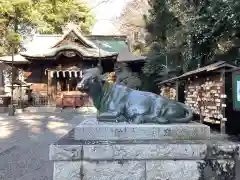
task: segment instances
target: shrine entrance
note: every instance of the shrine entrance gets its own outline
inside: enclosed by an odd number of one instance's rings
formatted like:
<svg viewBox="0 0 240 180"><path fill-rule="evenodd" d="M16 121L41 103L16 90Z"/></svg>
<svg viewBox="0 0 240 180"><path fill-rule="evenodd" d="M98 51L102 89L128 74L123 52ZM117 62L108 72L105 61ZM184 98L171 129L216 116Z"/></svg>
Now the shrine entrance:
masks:
<svg viewBox="0 0 240 180"><path fill-rule="evenodd" d="M81 69L76 67L77 66L72 66L74 67L66 68L47 69L48 79L48 97L49 103L54 104L59 107L74 107L91 106L92 103L87 94L77 91L76 88L77 83L81 80L82 76L82 71Z"/></svg>

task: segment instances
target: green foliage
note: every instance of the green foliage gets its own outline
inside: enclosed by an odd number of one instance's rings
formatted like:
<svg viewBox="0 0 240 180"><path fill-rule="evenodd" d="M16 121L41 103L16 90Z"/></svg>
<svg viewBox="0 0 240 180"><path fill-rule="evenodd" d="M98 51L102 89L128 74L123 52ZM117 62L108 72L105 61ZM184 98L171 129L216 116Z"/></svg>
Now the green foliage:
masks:
<svg viewBox="0 0 240 180"><path fill-rule="evenodd" d="M33 5L35 16L34 20L38 30L43 33L62 33L62 27L68 23L70 22L79 25L80 28L84 33L89 34L90 32L90 28L93 24L94 22L94 18L90 11L90 10L86 4L82 2L80 3L76 0L59 0L55 2L49 4L49 0L40 0L40 1L34 4Z"/></svg>
<svg viewBox="0 0 240 180"><path fill-rule="evenodd" d="M117 76L116 83L125 85L126 86L133 89L139 89L141 87L142 83L137 73L132 72L130 68L125 64L119 64L115 67L115 71Z"/></svg>
<svg viewBox="0 0 240 180"><path fill-rule="evenodd" d="M166 65L163 64L166 64L167 57L165 55L161 54L160 55L156 55L148 58L146 63L144 67L143 66L143 71L145 75L150 76L155 76L162 73L166 68Z"/></svg>
<svg viewBox="0 0 240 180"><path fill-rule="evenodd" d="M6 48L7 41L6 38L6 27L4 23L3 22L2 20L0 23L0 55L5 54L3 53L7 51Z"/></svg>
<svg viewBox="0 0 240 180"><path fill-rule="evenodd" d="M147 46L144 45L146 44L139 42L135 44L133 44L132 49L133 54L137 56L148 54L150 52L150 48Z"/></svg>
<svg viewBox="0 0 240 180"><path fill-rule="evenodd" d="M170 56L165 55L161 54L161 55L150 56L147 60L147 61L144 67L143 66L143 71L146 76L151 79L155 82L163 81L181 74L181 70L180 66L168 66L163 64L166 64Z"/></svg>
<svg viewBox="0 0 240 180"><path fill-rule="evenodd" d="M172 67L181 66L182 70L186 71L197 68L199 65L202 66L218 60L217 57L230 52L232 48L239 46L240 30L240 26L239 22L240 16L240 0L218 0L206 1L202 0L192 1L168 0L154 0L150 2L151 9L150 7L149 15L145 17L146 23L146 28L151 36L148 40L148 44L151 48L151 53L160 53L168 57L168 66ZM166 64L163 57L156 58L149 58L144 68L144 73L154 75L164 74L164 70L159 67L158 63L162 64ZM238 64L238 60L236 57L232 57L228 62Z"/></svg>
<svg viewBox="0 0 240 180"><path fill-rule="evenodd" d="M194 35L193 34L194 50L194 54L196 58L200 59L200 63L204 64L214 59L215 56L219 54L224 54L232 48L238 46L239 40L240 26L239 22L240 14L240 2L236 0L230 0L228 1L212 1L200 5L196 8L198 17L196 24L193 29Z"/></svg>
<svg viewBox="0 0 240 180"><path fill-rule="evenodd" d="M1 0L0 3L0 55L9 54L9 46L13 43L18 46L20 40L20 36L27 36L33 30L43 33L62 33L62 28L68 23L73 23L79 26L84 33L89 33L92 26L94 22L94 18L85 2L83 2L76 0L40 0L36 1L32 0Z"/></svg>
<svg viewBox="0 0 240 180"><path fill-rule="evenodd" d="M10 30L7 31L7 35L6 38L10 46L15 46L15 47L19 46L21 41L21 37L20 34L17 33L10 29Z"/></svg>
<svg viewBox="0 0 240 180"><path fill-rule="evenodd" d="M29 0L13 0L9 1L7 0L3 0L1 1L0 2L0 55L8 54L10 52L11 48L13 45L17 48L18 48L21 40L19 33L19 27L20 25L24 26L25 23L29 22L30 13L29 8L31 1Z"/></svg>
<svg viewBox="0 0 240 180"><path fill-rule="evenodd" d="M174 33L174 29L179 26L179 20L175 18L174 14L170 11L167 4L167 0L155 0L150 2L150 6L149 15L145 16L146 26L147 31L152 35L148 38L148 42L150 43L153 52L160 53L158 52L164 53L169 51L168 46L167 48L168 42L168 37L172 35Z"/></svg>
<svg viewBox="0 0 240 180"><path fill-rule="evenodd" d="M180 29L181 23L180 21L171 10L169 7L169 0L155 0L150 2L150 8L148 16L145 16L146 28L149 34L147 41L148 45L151 50L151 54L148 58L143 69L144 74L153 82L158 81L162 81L168 78L175 76L175 70L171 68L176 67L184 65L181 62L183 56L181 53L184 48L182 45L185 44L186 38L180 39L176 37L176 32Z"/></svg>

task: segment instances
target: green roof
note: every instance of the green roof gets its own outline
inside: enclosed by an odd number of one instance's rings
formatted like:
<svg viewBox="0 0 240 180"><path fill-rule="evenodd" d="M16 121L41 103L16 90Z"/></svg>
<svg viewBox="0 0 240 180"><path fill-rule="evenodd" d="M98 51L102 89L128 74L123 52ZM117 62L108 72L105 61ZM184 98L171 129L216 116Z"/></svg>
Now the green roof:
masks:
<svg viewBox="0 0 240 180"><path fill-rule="evenodd" d="M128 46L125 40L92 40L99 48L109 52L120 52L124 49L128 47Z"/></svg>
<svg viewBox="0 0 240 180"><path fill-rule="evenodd" d="M120 53L121 52L125 49L128 49L127 37L122 35L116 36L118 35L89 35L91 36L87 36L87 38L97 45L97 46L106 51L111 52L116 52Z"/></svg>

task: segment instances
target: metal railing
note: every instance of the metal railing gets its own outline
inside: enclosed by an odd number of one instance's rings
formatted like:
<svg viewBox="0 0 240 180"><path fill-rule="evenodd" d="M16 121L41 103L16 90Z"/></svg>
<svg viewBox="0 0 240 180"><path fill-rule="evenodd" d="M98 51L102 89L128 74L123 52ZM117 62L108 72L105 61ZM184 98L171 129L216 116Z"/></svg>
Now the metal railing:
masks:
<svg viewBox="0 0 240 180"><path fill-rule="evenodd" d="M19 109L31 106L35 107L50 106L54 106L54 104L53 103L49 103L48 98L49 97L44 96L41 96L37 97L32 97L31 99L27 100L23 100L17 99L13 100L13 104L15 108L21 108Z"/></svg>
<svg viewBox="0 0 240 180"><path fill-rule="evenodd" d="M44 106L53 106L54 104L55 103L50 103L48 96L33 96L31 101L29 101L31 106L37 107Z"/></svg>

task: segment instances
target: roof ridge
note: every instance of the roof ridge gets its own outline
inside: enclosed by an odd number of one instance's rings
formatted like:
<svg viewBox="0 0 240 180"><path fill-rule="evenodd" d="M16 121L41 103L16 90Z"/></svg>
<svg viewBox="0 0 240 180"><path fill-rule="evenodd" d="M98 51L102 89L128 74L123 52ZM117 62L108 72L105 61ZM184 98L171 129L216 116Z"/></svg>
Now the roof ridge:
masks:
<svg viewBox="0 0 240 180"><path fill-rule="evenodd" d="M98 47L90 40L86 37L82 35L82 34L78 28L77 27L73 27L71 28L62 35L61 39L54 44L55 45L51 47L54 47L62 41L63 41L66 36L72 32L73 32L79 37L77 38L81 38L84 42L85 40L84 44L85 42L89 47L96 48Z"/></svg>

